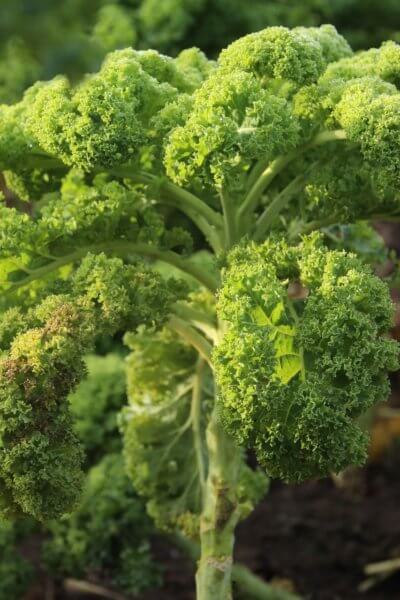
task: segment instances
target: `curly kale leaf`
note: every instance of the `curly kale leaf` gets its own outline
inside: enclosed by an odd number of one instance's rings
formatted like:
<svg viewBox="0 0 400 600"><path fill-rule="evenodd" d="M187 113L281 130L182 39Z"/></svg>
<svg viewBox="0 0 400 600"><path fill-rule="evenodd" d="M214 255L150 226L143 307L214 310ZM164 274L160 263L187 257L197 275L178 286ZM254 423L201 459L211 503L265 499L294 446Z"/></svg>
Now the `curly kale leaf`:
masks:
<svg viewBox="0 0 400 600"><path fill-rule="evenodd" d="M160 325L167 316L175 297L174 289L157 274L134 265L124 265L120 259L109 259L103 255L89 256L85 258L69 283L69 293L48 296L23 316L19 313L14 337L3 334L0 361L0 476L2 483L1 510L8 515L12 511L22 511L44 521L69 511L76 502L82 485L82 450L74 430L67 397L86 373L83 356L92 350L97 333L112 333L121 329L134 328L141 324ZM6 312L8 320L13 316Z"/></svg>
<svg viewBox="0 0 400 600"><path fill-rule="evenodd" d="M255 449L259 460L271 476L290 481L298 481L339 471L350 464L359 464L365 459L368 439L356 419L376 403L385 399L389 392L388 371L397 369L399 362L398 344L386 336L392 322L393 311L387 286L353 255L344 252L324 249L314 235L295 247L276 241L240 246L230 253L219 300L219 314L227 323L225 336L214 352L217 381L220 389L222 419L227 429L240 444Z"/></svg>
<svg viewBox="0 0 400 600"><path fill-rule="evenodd" d="M201 509L201 481L203 464L205 460L204 447L204 430L212 396L212 382L206 365L201 365L201 370L195 373L197 358L196 352L176 339L173 333L165 330L156 335L144 332L140 335L130 335L125 339L133 351L128 359L127 368L129 406L123 413L122 420L126 460L129 474L137 491L148 499L148 511L159 527L166 529L181 527L189 533L196 530L198 515ZM192 403L201 400L201 413L193 414ZM194 436L198 436L199 452L196 463ZM208 384L205 392L200 390L204 384ZM201 398L195 398L200 392Z"/></svg>

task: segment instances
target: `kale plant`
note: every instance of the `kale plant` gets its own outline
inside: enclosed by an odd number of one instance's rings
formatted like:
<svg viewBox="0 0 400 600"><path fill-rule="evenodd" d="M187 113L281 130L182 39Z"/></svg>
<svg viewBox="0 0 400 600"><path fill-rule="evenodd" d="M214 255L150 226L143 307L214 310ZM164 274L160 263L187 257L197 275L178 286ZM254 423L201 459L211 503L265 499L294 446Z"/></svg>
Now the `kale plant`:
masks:
<svg viewBox="0 0 400 600"><path fill-rule="evenodd" d="M262 496L267 476L293 483L324 476L365 460L369 438L359 425L359 417L389 394L388 372L398 368L398 346L389 336L393 310L387 285L375 276L364 256L330 246L323 235L327 228L400 217L398 190L400 167L400 47L393 42L356 55L332 26L317 28L270 28L236 40L212 63L197 49L188 49L171 59L154 51L120 50L108 55L100 70L73 86L65 76L33 85L18 104L0 107L0 166L19 201L1 205L0 236L1 303L0 340L0 509L6 517L22 511L44 521L71 511L81 495L83 455L66 398L87 373L83 356L92 351L98 337L124 331L131 354L128 360L128 405L121 416L125 458L134 486L146 499L149 512L161 529L181 532L201 546L196 580L199 600L231 599L234 530ZM251 470L245 462L248 448L256 454L261 470Z"/></svg>

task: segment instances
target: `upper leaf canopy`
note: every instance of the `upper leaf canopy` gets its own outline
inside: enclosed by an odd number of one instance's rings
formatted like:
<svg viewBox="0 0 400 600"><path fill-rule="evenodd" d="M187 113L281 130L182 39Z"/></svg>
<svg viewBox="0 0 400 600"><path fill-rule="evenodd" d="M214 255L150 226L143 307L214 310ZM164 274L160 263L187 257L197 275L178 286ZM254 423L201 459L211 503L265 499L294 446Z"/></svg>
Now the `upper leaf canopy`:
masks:
<svg viewBox="0 0 400 600"><path fill-rule="evenodd" d="M118 167L128 164L130 169L144 171L160 178L167 176L175 182L197 190L208 204L215 205L221 187L232 192L231 202L239 204L248 191L247 177L287 153L293 155L288 170L278 176L275 181L278 191L285 187L289 175L305 173L305 185L296 195L306 219L319 217L334 204L333 213L343 211L348 218L358 218L370 212L369 199L373 198L376 212L392 213L398 211L399 135L399 95L400 49L393 41L379 48L353 55L349 46L333 27L327 25L319 28L295 28L273 27L241 38L222 52L216 65L196 49L183 51L175 60L153 51L120 50L109 54L98 72L88 76L78 85L73 85L64 77L35 84L17 105L0 107L0 164L7 172L8 184L25 197L39 197L45 191L55 190L69 166L77 167L89 173L106 170L118 177ZM342 129L341 144L325 144L321 152L313 150L313 141L320 133ZM316 199L316 187L323 190Z"/></svg>

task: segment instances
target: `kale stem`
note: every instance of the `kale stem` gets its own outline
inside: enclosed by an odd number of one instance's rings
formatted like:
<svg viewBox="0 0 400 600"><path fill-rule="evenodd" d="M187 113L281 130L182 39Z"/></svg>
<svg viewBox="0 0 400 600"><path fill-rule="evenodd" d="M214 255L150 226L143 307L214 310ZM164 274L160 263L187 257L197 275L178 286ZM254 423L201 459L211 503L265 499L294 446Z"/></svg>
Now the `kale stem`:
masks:
<svg viewBox="0 0 400 600"><path fill-rule="evenodd" d="M200 525L200 556L196 577L197 600L232 600L232 575L233 561L234 531L240 516L237 498L237 484L241 465L240 451L223 429L219 421L217 405L215 406L207 428L206 435L209 465L204 497L204 503Z"/></svg>
<svg viewBox="0 0 400 600"><path fill-rule="evenodd" d="M226 249L230 249L235 242L236 232L236 227L235 212L232 200L225 189L221 189L220 192L221 205L223 210L223 216L225 236Z"/></svg>
<svg viewBox="0 0 400 600"><path fill-rule="evenodd" d="M272 585L266 582L245 566L241 564L233 564L232 571L232 579L243 596L247 600L300 600L300 596L277 586ZM200 548L196 543L183 537L178 531L175 535L170 535L169 539L183 551L193 562L198 561L200 554Z"/></svg>
<svg viewBox="0 0 400 600"><path fill-rule="evenodd" d="M162 178L158 178L150 174L138 172L136 173L128 166L124 166L113 169L109 171L113 175L126 178L136 182L150 185L154 185L156 189L163 193L162 197L156 198L156 202L177 208L189 217L206 237L214 251L219 252L222 248L222 233L223 221L220 213L215 211L196 195L178 186L172 182Z"/></svg>
<svg viewBox="0 0 400 600"><path fill-rule="evenodd" d="M191 410L191 420L193 435L193 442L195 450L200 484L203 496L206 480L206 469L203 450L203 442L201 434L201 411L202 389L204 374L205 361L203 359L199 359L196 366L193 383Z"/></svg>
<svg viewBox="0 0 400 600"><path fill-rule="evenodd" d="M172 265L185 273L190 275L208 289L214 292L218 286L217 280L209 273L201 267L183 258L178 254L169 250L160 250L156 247L144 244L120 241L85 246L67 255L60 257L46 265L31 271L32 273L19 282L14 283L10 283L10 288L6 291L12 292L24 286L33 281L44 278L49 274L57 270L63 266L74 262L81 259L88 253L109 252L114 253L120 256L128 256L134 254L144 257L153 258Z"/></svg>
<svg viewBox="0 0 400 600"><path fill-rule="evenodd" d="M330 131L323 131L318 134L309 142L284 155L279 156L271 162L267 164L251 188L246 197L238 212L239 218L245 217L252 213L257 206L262 194L277 175L291 162L308 150L320 145L333 141L346 139L346 133L342 130L334 130Z"/></svg>
<svg viewBox="0 0 400 600"><path fill-rule="evenodd" d="M255 227L254 240L257 241L261 241L265 233L270 229L279 213L288 205L294 194L302 188L304 184L305 178L303 174L301 174L290 182L279 194L277 194L270 204L266 207L264 211L258 219Z"/></svg>
<svg viewBox="0 0 400 600"><path fill-rule="evenodd" d="M196 349L203 358L212 366L211 355L212 357L212 347L211 345L202 334L197 331L182 319L174 315L171 315L168 322L169 328L176 332L184 341Z"/></svg>

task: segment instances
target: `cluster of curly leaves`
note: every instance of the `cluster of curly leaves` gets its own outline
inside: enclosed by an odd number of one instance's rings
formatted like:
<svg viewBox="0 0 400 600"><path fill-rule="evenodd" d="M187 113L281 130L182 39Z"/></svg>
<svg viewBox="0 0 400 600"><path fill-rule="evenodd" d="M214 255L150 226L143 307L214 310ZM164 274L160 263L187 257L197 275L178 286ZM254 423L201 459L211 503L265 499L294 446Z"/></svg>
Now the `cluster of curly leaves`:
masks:
<svg viewBox="0 0 400 600"><path fill-rule="evenodd" d="M166 280L162 273L135 261L136 254L167 260L200 278L191 254L191 229L183 219L181 229L167 227L180 211L202 229L221 234L220 196L237 215L247 234L261 242L271 229L299 231L329 222L344 223L381 214L392 217L399 214L397 188L400 169L399 102L400 47L393 43L356 55L331 25L315 29L274 27L240 39L222 52L216 64L195 49L184 51L175 60L151 51L122 50L109 55L100 70L75 86L63 77L35 84L18 104L0 107L0 166L22 202L13 209L3 202L0 218L0 268L4 306L11 305L0 323L0 472L4 510L20 509L42 519L67 511L79 493L81 453L73 435L66 397L84 373L82 356L90 350L98 333L133 330L142 325L161 327L177 297L191 300L182 284ZM226 426L240 444L254 448L270 474L292 480L319 475L363 459L366 442L353 419L387 393L386 371L396 367L396 347L382 336L390 326L391 310L387 289L354 256L322 250L312 240L291 248L274 241L259 245L244 241L229 255L217 312L228 326L214 358ZM213 393L210 367L198 364L196 353L163 332L149 334L145 331L127 338L133 349L129 370L130 406L123 417L128 461L135 485L149 500L149 510L162 527L195 530L201 489L207 468L204 450L204 429ZM250 490L260 491L260 479L244 470L243 505L251 505ZM289 282L298 283L308 298L288 300ZM215 320L211 300L200 310ZM102 252L121 254L126 260L107 258Z"/></svg>
<svg viewBox="0 0 400 600"><path fill-rule="evenodd" d="M218 207L221 190L229 193L231 202L239 206L246 195L253 195L257 176L275 160L287 157L275 170L263 197L262 207L281 194L295 198L277 220L296 231L306 223L344 221L398 213L399 153L398 131L400 47L391 41L381 47L354 55L348 45L332 26L317 28L271 28L241 38L221 53L217 63L211 62L195 49L184 51L175 60L152 51L121 50L110 54L99 71L75 86L62 76L28 89L21 103L0 107L0 161L10 188L31 199L58 188L69 166L91 173L106 170L120 177L143 173L135 178L148 187L146 192L156 199L163 176L195 190L209 206ZM324 144L329 135L340 141Z"/></svg>
<svg viewBox="0 0 400 600"><path fill-rule="evenodd" d="M246 192L252 193L253 178L270 164L277 170L263 201L270 204L276 196L288 193L287 186L296 179L297 185L291 193L295 200L284 214L284 224L292 227L299 218L345 222L379 213L385 214L398 213L399 133L399 92L400 46L390 41L381 47L354 55L344 40L329 25L317 29L293 29L273 28L241 38L221 53L217 67L194 95L192 110L185 123L172 131L166 144L164 161L167 173L177 183L186 185L199 178L203 185L230 191L233 200L240 205ZM321 132L334 130L343 142L322 145L323 137L317 137ZM280 158L288 157L283 170L279 165Z"/></svg>
<svg viewBox="0 0 400 600"><path fill-rule="evenodd" d="M373 0L353 0L344 3L340 0L305 0L300 4L294 0L254 0L251 4L239 0L164 0L161 4L156 0L69 0L56 4L48 0L16 0L12 4L4 2L0 9L0 47L2 59L0 63L0 102L12 102L17 100L26 88L38 79L48 79L61 71L76 80L84 73L96 70L107 52L128 46L140 49L155 48L164 53L175 55L183 48L193 45L199 47L210 56L216 56L220 50L238 37L267 26L313 26L329 22L335 25L356 48L369 47L387 39L399 39L399 33L392 24L398 22L399 8L396 0L384 0L377 5Z"/></svg>
<svg viewBox="0 0 400 600"><path fill-rule="evenodd" d="M226 322L226 333L214 356L217 381L221 397L221 417L228 430L241 446L254 448L260 462L271 476L294 482L339 472L349 464L361 464L366 457L368 437L357 421L358 417L389 394L388 372L398 369L398 344L386 335L392 323L393 309L387 285L376 277L368 266L362 264L355 255L323 247L319 236L311 236L294 248L279 240L262 243L238 246L229 256L219 297L219 314Z"/></svg>
<svg viewBox="0 0 400 600"><path fill-rule="evenodd" d="M119 259L100 254L87 256L68 282L54 284L55 291L26 311L18 308L11 308L2 315L0 338L0 434L1 438L0 455L1 509L6 514L22 511L42 520L57 516L69 510L79 496L82 480L82 449L74 432L67 397L85 373L84 355L92 349L96 334L134 328L140 323L152 324L162 322L168 313L169 305L176 296L175 284L164 280L144 266L126 265Z"/></svg>

